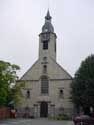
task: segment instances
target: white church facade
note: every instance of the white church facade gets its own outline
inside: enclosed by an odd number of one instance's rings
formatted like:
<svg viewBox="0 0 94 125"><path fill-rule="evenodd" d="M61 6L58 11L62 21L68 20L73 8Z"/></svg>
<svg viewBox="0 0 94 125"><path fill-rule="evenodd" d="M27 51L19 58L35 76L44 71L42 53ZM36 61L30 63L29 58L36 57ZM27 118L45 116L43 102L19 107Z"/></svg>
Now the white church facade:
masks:
<svg viewBox="0 0 94 125"><path fill-rule="evenodd" d="M57 37L55 33L54 32L54 28L52 24L51 23L51 17L49 11L48 11L46 16L45 17L45 22L42 28L42 32L39 35L39 57L38 59L28 71L21 77L20 81L25 81L25 86L22 90L23 97L21 97L21 102L23 103L17 107L19 112L23 111L24 114L28 112L29 116L39 117L43 117L54 116L59 114L63 114L71 115L73 111L73 105L70 99L70 85L72 81L72 77L56 62L56 39Z"/></svg>

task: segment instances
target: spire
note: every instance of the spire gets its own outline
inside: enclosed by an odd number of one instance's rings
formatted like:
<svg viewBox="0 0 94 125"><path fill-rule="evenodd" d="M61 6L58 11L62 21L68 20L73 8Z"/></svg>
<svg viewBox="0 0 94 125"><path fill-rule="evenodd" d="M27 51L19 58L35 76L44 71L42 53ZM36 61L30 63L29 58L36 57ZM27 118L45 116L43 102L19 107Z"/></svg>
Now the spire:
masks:
<svg viewBox="0 0 94 125"><path fill-rule="evenodd" d="M51 20L52 16L51 18L49 10L48 8L47 15L46 14L45 19L50 20Z"/></svg>
<svg viewBox="0 0 94 125"><path fill-rule="evenodd" d="M42 32L54 32L54 29L52 24L51 23L51 19L52 17L50 15L49 8L45 17L45 23L42 28Z"/></svg>

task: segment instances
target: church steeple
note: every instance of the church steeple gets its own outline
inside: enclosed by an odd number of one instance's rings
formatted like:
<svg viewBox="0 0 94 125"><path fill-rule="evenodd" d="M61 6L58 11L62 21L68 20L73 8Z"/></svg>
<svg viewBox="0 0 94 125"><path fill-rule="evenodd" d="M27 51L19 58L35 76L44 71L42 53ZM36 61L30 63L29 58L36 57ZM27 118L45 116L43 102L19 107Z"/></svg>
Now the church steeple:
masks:
<svg viewBox="0 0 94 125"><path fill-rule="evenodd" d="M48 9L46 16L45 17L45 22L42 28L42 33L40 33L39 38L39 58L43 58L42 59L45 57L49 57L54 59L55 61L56 59L56 34L54 33L54 29L52 23L51 22L52 16L51 18L50 13Z"/></svg>
<svg viewBox="0 0 94 125"><path fill-rule="evenodd" d="M52 24L51 23L52 16L51 18L50 13L48 9L47 14L45 17L45 23L42 28L42 33L46 32L50 32L54 33L54 29Z"/></svg>

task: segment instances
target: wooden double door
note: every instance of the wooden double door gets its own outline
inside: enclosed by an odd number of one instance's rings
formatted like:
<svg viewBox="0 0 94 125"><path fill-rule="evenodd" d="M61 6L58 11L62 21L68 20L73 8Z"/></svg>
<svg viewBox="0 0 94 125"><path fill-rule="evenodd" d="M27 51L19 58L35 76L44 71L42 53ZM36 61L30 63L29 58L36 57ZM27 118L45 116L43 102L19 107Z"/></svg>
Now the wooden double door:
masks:
<svg viewBox="0 0 94 125"><path fill-rule="evenodd" d="M48 103L44 101L40 103L40 117L48 117Z"/></svg>

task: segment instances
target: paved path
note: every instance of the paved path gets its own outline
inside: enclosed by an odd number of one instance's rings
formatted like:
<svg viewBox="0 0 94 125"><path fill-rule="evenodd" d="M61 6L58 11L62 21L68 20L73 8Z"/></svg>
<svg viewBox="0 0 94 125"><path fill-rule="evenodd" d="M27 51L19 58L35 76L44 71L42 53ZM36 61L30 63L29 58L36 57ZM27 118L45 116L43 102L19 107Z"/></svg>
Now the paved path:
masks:
<svg viewBox="0 0 94 125"><path fill-rule="evenodd" d="M54 120L42 119L13 119L15 120L10 120L2 121L2 123L0 123L0 125L74 125L72 121L58 121Z"/></svg>

